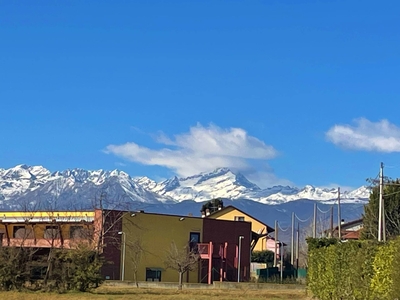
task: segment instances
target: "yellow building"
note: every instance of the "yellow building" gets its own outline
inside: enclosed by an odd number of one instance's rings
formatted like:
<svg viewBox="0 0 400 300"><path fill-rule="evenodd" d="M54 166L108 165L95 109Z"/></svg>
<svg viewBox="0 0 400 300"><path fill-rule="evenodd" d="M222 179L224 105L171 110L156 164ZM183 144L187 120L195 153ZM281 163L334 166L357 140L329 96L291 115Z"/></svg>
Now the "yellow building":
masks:
<svg viewBox="0 0 400 300"><path fill-rule="evenodd" d="M247 281L250 277L250 246L252 235L250 222L237 222L188 216L182 216L140 212L123 214L121 230L119 234L121 238L121 275L122 280L134 281L136 276L136 281L150 281L177 282L179 278L177 270L166 268L166 261L167 253L171 248L171 244L176 245L176 249L181 251L187 247L197 250L200 257L195 270L185 273L182 282L195 283L211 283L215 280L224 281Z"/></svg>
<svg viewBox="0 0 400 300"><path fill-rule="evenodd" d="M257 219L237 208L233 206L227 206L216 211L205 217L209 218L223 220L240 221L251 222L251 229L253 233L253 241L252 245L251 250L258 251L269 250L267 246L268 234L274 232L274 229Z"/></svg>
<svg viewBox="0 0 400 300"><path fill-rule="evenodd" d="M179 279L177 271L165 268L165 263L166 253L173 242L178 249L183 249L191 241L200 242L202 234L202 218L146 213L124 214L122 225L122 229L123 239L125 239L125 257L125 261L123 270L124 274L123 279L134 281L134 276L135 264L136 266L137 281L152 281L175 282ZM197 270L185 275L184 282L199 283L199 270Z"/></svg>
<svg viewBox="0 0 400 300"><path fill-rule="evenodd" d="M18 246L29 247L48 248L52 247L59 248L72 248L83 241L89 241L93 240L94 228L95 211L82 212L74 212L58 211L56 212L0 212L0 245L5 246Z"/></svg>

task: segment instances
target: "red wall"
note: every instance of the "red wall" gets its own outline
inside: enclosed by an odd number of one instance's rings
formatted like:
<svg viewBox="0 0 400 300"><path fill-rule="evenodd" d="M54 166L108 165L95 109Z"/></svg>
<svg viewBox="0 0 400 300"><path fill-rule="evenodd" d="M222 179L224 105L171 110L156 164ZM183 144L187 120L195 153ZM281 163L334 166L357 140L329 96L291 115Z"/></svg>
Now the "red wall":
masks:
<svg viewBox="0 0 400 300"><path fill-rule="evenodd" d="M212 242L214 246L213 265L214 269L219 270L221 262L219 255L220 244L228 243L226 264L227 268L227 272L226 276L228 281L237 281L237 272L236 251L239 241L239 236L244 236L241 243L241 281L248 281L250 278L250 259L251 251L250 247L251 241L251 223L239 221L231 221L203 218L203 232L202 243L207 243ZM215 281L219 280L219 273L214 271L213 274L213 280ZM202 273L204 274L204 269L207 269L207 263L202 263L203 268ZM204 276L203 276L203 283L204 281Z"/></svg>
<svg viewBox="0 0 400 300"><path fill-rule="evenodd" d="M102 268L101 272L104 279L116 280L120 280L121 249L122 241L121 236L117 233L122 230L122 216L124 212L116 211L104 210L104 244L103 255L105 262Z"/></svg>

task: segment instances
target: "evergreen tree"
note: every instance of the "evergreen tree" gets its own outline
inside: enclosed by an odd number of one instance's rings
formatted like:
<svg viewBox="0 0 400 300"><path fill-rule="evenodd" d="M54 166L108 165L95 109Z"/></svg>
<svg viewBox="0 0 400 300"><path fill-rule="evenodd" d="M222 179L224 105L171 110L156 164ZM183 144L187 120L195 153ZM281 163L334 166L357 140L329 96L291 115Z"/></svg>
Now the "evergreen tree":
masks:
<svg viewBox="0 0 400 300"><path fill-rule="evenodd" d="M400 234L400 179L395 180L389 180L384 186L384 193L383 191L384 199L386 237L389 239ZM379 206L379 186L375 186L372 191L369 202L364 208L363 221L364 227L361 233L361 238L366 239L377 239L378 234Z"/></svg>
<svg viewBox="0 0 400 300"><path fill-rule="evenodd" d="M213 199L208 201L204 204L202 205L201 212L205 212L207 208L208 210L209 208L209 212L212 213L218 210L220 206L222 209L223 207L223 200L220 198L215 198Z"/></svg>

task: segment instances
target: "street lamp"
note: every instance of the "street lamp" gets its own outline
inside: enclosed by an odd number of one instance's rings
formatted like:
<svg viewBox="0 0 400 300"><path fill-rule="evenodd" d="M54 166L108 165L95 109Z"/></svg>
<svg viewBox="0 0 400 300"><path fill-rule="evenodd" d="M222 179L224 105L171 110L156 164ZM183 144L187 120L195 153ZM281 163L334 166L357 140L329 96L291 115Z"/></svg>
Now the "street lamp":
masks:
<svg viewBox="0 0 400 300"><path fill-rule="evenodd" d="M126 243L126 237L124 232L121 231L117 233L120 235L122 235L123 246L122 257L122 261L121 276L121 280L124 281L125 264L125 259Z"/></svg>
<svg viewBox="0 0 400 300"><path fill-rule="evenodd" d="M240 282L240 271L241 255L241 249L242 239L244 239L244 236L239 236L238 251L238 282Z"/></svg>

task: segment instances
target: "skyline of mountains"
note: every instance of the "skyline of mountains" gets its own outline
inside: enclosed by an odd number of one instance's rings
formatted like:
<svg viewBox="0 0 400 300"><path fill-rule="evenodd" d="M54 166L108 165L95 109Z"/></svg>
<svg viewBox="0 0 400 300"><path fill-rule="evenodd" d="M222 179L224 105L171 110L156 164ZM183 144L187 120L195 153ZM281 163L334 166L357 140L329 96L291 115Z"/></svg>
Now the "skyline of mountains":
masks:
<svg viewBox="0 0 400 300"><path fill-rule="evenodd" d="M225 205L234 205L266 222L271 223L272 218L279 218L284 222L289 221L292 210L301 218L308 218L312 212L313 203L317 202L323 211L336 204L337 194L337 189L329 189L316 187L309 185L302 188L286 186L278 186L262 189L250 181L240 173L234 172L227 168L218 168L211 172L200 173L186 178L173 177L169 179L157 182L145 176L133 178L125 172L118 170L107 171L103 170L97 170L91 171L78 168L52 172L41 166L20 165L7 169L0 169L0 210L42 209L67 210L73 210L92 209L99 206L99 200L104 195L103 204L105 208L116 208L133 210L138 209L154 212L186 215L191 212L194 216L200 216L201 202L219 197L224 200ZM343 217L347 219L360 217L362 213L364 204L368 203L369 191L367 187L363 186L355 190L341 193L342 213Z"/></svg>
<svg viewBox="0 0 400 300"><path fill-rule="evenodd" d="M331 189L316 187L310 185L300 188L280 185L262 189L238 172L234 172L227 168L218 168L211 172L206 172L183 178L174 177L160 182L155 181L145 176L134 178L122 171L118 170L107 171L101 170L68 169L63 171L52 172L41 166L19 165L9 169L0 169L0 203L3 203L25 197L44 198L66 198L75 197L82 198L83 194L89 194L83 198L94 197L93 193L100 190L105 190L109 193L122 195L133 202L154 203L175 203L188 200L192 200L196 202L202 202L218 197L228 199L245 199L271 205L304 199L322 201L335 201L339 195L336 188ZM341 202L354 202L367 201L369 197L369 190L365 185L354 190L341 192Z"/></svg>

